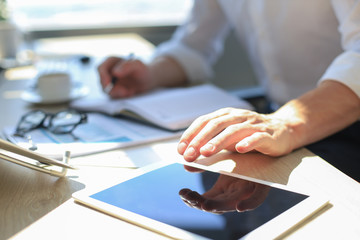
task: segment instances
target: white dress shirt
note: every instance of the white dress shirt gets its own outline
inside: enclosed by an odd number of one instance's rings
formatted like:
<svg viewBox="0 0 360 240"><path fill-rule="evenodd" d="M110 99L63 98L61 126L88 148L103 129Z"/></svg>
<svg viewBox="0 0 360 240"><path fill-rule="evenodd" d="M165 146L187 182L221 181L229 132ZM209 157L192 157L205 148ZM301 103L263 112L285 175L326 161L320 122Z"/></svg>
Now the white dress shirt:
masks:
<svg viewBox="0 0 360 240"><path fill-rule="evenodd" d="M193 8L186 22L178 28L171 40L159 46L155 55L168 55L173 57L182 65L190 80L194 82L205 81L211 78L213 74L212 67L222 53L224 40L229 32L233 29L241 43L245 46L259 81L264 87L269 98L278 104L283 104L288 101L299 96L309 90L315 88L319 81L330 79L339 81L347 85L360 97L360 0L354 0L255 0L195 0Z"/></svg>

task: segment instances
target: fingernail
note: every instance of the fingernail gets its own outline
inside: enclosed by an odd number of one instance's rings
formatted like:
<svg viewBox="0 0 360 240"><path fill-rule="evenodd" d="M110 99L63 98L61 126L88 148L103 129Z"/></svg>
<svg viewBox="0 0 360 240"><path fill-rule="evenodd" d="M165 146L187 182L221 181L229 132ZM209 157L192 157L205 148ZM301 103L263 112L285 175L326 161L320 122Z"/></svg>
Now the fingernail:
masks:
<svg viewBox="0 0 360 240"><path fill-rule="evenodd" d="M249 145L249 143L245 140L244 140L238 143L239 148L240 147L248 147Z"/></svg>
<svg viewBox="0 0 360 240"><path fill-rule="evenodd" d="M196 152L194 148L192 147L188 148L185 152L184 155L188 157L194 157L196 154Z"/></svg>
<svg viewBox="0 0 360 240"><path fill-rule="evenodd" d="M187 144L185 142L181 142L178 144L178 148L177 148L179 153L182 154L184 153L187 147Z"/></svg>
<svg viewBox="0 0 360 240"><path fill-rule="evenodd" d="M212 151L216 148L215 147L213 144L209 143L205 145L204 145L201 150L208 151Z"/></svg>

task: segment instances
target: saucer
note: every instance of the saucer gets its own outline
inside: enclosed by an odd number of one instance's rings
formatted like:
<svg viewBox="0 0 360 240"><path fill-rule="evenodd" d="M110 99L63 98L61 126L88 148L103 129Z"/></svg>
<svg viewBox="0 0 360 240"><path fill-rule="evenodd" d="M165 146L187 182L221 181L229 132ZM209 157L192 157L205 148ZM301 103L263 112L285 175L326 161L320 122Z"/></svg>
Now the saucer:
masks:
<svg viewBox="0 0 360 240"><path fill-rule="evenodd" d="M35 87L31 87L26 90L22 93L21 98L25 101L36 104L50 104L63 103L71 101L85 96L89 93L89 88L86 86L82 84L78 83L75 83L69 95L61 98L45 98L39 95L38 91Z"/></svg>

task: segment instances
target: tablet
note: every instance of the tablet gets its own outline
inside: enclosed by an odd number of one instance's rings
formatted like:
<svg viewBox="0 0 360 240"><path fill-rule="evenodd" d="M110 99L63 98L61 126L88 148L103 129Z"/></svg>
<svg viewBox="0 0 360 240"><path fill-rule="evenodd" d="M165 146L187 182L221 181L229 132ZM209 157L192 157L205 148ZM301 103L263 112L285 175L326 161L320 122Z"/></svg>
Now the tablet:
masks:
<svg viewBox="0 0 360 240"><path fill-rule="evenodd" d="M76 201L121 219L175 239L238 239L261 226L265 226L275 219L279 218L291 209L296 209L282 217L284 223L277 223L277 227L271 227L271 232L266 232L267 238L270 236L277 237L285 233L325 205L327 201L311 201L311 197L301 194L249 181L226 174L209 171L194 172L188 171L181 163L162 165L157 164L138 170L132 178L95 193L90 193L85 190L76 193L72 196ZM200 195L206 192L213 194L206 198L212 200L212 211L204 211L192 206L187 201L187 197L180 197L179 193L189 192L188 188ZM255 209L241 212L224 209L224 196L231 198L235 194L242 198L244 203L257 206ZM220 214L211 212L218 210L225 212ZM240 195L237 191L243 191ZM247 191L242 189L247 187ZM262 193L262 189L267 192ZM259 197L261 201L257 203Z"/></svg>

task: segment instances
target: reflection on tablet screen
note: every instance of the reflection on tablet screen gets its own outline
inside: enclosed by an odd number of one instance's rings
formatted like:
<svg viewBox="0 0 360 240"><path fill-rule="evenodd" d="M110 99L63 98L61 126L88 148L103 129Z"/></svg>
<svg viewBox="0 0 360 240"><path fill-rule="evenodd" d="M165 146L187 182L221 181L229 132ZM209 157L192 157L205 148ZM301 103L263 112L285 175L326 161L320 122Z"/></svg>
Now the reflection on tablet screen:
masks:
<svg viewBox="0 0 360 240"><path fill-rule="evenodd" d="M307 196L296 193L274 188L221 174L207 171L199 172L190 172L185 170L183 164L174 164L149 172L104 190L90 197L109 204L138 214L182 229L212 239L237 239L241 237L305 199Z"/></svg>

